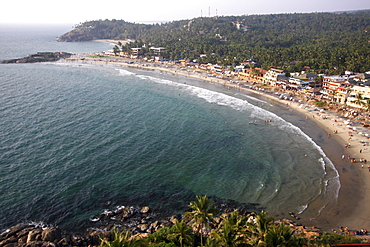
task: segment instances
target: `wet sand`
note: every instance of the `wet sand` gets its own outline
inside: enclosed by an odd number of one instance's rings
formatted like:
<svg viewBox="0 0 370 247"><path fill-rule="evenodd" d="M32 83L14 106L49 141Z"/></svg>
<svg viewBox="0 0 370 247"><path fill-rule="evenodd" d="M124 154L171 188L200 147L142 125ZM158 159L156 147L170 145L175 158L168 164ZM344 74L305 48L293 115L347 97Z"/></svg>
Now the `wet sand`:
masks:
<svg viewBox="0 0 370 247"><path fill-rule="evenodd" d="M316 219L306 219L299 222L308 225L314 225L326 231L336 230L340 227L346 227L350 230L370 229L370 221L368 205L370 201L370 173L368 168L369 162L366 164L358 161L363 158L369 161L370 155L370 149L361 142L369 142L368 138L363 135L370 132L368 129L359 124L353 123L351 127L342 122L346 120L335 113L328 111L322 113L315 111L315 107L278 99L270 95L262 95L281 104L289 104L289 108L296 112L305 116L303 120L293 122L293 124L299 127L317 143L324 151L333 163L339 173L341 186L337 202L333 202L326 207ZM321 128L323 132L318 132L313 128L307 127L307 122L311 122ZM343 154L348 155L352 158L356 158L356 163L352 163L348 158L342 159ZM350 142L350 148L344 147ZM351 131L351 136L347 132ZM347 139L351 137L351 140Z"/></svg>
<svg viewBox="0 0 370 247"><path fill-rule="evenodd" d="M124 59L123 60L112 58L92 58L87 55L77 55L66 61L80 61L82 57L84 63L97 63L112 64L139 69L159 70L168 72L173 74L195 78L223 85L231 89L244 90L262 96L279 104L288 105L289 109L297 113L297 119L293 124L299 127L319 145L334 164L339 173L341 186L339 194L338 200L326 206L319 216L314 219L305 219L304 214L299 222L308 226L316 226L326 231L336 230L340 227L346 227L350 230L370 229L370 208L367 206L370 202L370 171L368 168L368 163L370 166L370 150L368 146L363 146L363 142L369 142L368 138L362 134L366 133L370 135L370 130L354 122L351 127L342 122L346 119L340 117L335 113L327 111L323 113L314 110L315 107L304 104L279 99L275 96L246 88L241 88L229 81L208 76L204 73L197 73L191 70L185 70L178 67L171 67L150 63L138 63L130 64L134 60ZM357 163L353 163L346 159L342 160L342 154L344 154L356 159ZM318 128L311 128L312 124L316 125L322 129L322 133L315 130ZM359 163L360 157L368 160L367 164ZM343 147L350 142L350 148ZM352 140L347 140L350 136ZM315 206L313 201L311 206Z"/></svg>

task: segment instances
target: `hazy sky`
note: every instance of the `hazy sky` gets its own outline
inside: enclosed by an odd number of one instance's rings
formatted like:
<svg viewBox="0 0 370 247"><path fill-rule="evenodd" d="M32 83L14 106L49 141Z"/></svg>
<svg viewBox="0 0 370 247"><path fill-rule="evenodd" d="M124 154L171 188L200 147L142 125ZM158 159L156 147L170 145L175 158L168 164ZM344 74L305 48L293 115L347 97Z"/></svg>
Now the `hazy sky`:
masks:
<svg viewBox="0 0 370 247"><path fill-rule="evenodd" d="M0 0L0 7L1 11L0 18L0 23L60 23L77 24L88 20L107 19L121 19L131 22L156 22L189 19L202 16L229 15L261 14L276 13L294 13L327 12L349 10L370 9L370 0L143 0L139 1L131 0L106 0L102 1L86 0L59 0L55 1L47 0Z"/></svg>

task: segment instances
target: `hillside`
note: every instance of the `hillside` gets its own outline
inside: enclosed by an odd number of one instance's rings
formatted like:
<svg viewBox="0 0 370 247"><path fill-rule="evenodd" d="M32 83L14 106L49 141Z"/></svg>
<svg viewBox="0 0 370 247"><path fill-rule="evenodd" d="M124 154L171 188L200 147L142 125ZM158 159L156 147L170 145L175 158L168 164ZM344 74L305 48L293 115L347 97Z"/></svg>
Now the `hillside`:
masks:
<svg viewBox="0 0 370 247"><path fill-rule="evenodd" d="M131 23L120 20L106 20L88 21L77 26L71 31L61 36L59 41L86 41L96 39L133 39L139 42L121 48L124 50L133 47L138 47L144 44L147 46L165 47L167 52L162 55L169 59L187 58L194 59L204 63L210 62L220 64L224 66L237 64L252 58L267 68L274 66L283 68L286 72L301 71L305 65L320 73L342 73L346 70L358 72L370 71L370 10L354 12L336 13L282 14L210 17L197 18L152 25Z"/></svg>

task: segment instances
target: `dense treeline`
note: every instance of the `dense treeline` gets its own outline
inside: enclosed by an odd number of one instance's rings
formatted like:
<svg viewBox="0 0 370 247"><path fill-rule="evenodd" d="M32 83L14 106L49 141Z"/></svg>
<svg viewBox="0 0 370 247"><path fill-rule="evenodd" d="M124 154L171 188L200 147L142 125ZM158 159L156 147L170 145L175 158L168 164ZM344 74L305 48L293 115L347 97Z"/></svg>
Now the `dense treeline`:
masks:
<svg viewBox="0 0 370 247"><path fill-rule="evenodd" d="M122 20L107 20L89 21L78 25L75 29L61 37L61 41L80 41L96 39L133 39L144 43L150 46L165 47L167 51L164 56L169 59L187 58L196 59L200 62L207 62L218 63L225 66L234 65L252 58L267 68L271 66L283 68L286 72L299 71L305 66L309 66L315 71L321 73L342 73L346 70L364 72L370 70L370 10L352 12L338 13L280 14L197 18L152 25L129 23ZM207 55L200 57L201 53Z"/></svg>

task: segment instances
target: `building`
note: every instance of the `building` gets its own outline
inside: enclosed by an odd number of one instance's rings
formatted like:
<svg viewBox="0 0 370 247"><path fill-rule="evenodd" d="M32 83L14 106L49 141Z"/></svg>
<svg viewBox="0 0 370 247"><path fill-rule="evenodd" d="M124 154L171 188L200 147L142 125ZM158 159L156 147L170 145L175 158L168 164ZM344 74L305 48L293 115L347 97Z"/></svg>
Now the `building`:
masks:
<svg viewBox="0 0 370 247"><path fill-rule="evenodd" d="M326 98L339 103L345 104L346 101L349 93L350 85L352 85L348 82L347 77L339 75L334 75L336 76L325 76L323 77L322 88L321 92L323 96L323 98Z"/></svg>
<svg viewBox="0 0 370 247"><path fill-rule="evenodd" d="M352 107L359 108L363 108L366 104L368 99L369 101L370 97L370 87L368 86L358 86L356 85L352 87L349 93L347 100L347 105ZM362 103L361 105L359 101L359 99Z"/></svg>
<svg viewBox="0 0 370 247"><path fill-rule="evenodd" d="M264 80L264 76L267 72L268 71L261 68L250 68L248 69L241 69L243 70L238 73L238 76L242 79L249 81L258 82L262 83Z"/></svg>
<svg viewBox="0 0 370 247"><path fill-rule="evenodd" d="M285 80L287 79L286 75L283 70L279 69L271 68L272 69L268 70L264 76L264 81L265 83L274 84L278 81L281 80Z"/></svg>
<svg viewBox="0 0 370 247"><path fill-rule="evenodd" d="M290 77L289 79L289 83L293 85L295 85L301 88L303 88L309 86L310 82L299 78Z"/></svg>
<svg viewBox="0 0 370 247"><path fill-rule="evenodd" d="M165 52L166 49L163 47L151 47L149 48L152 52L153 50L154 55L158 56L162 53Z"/></svg>

